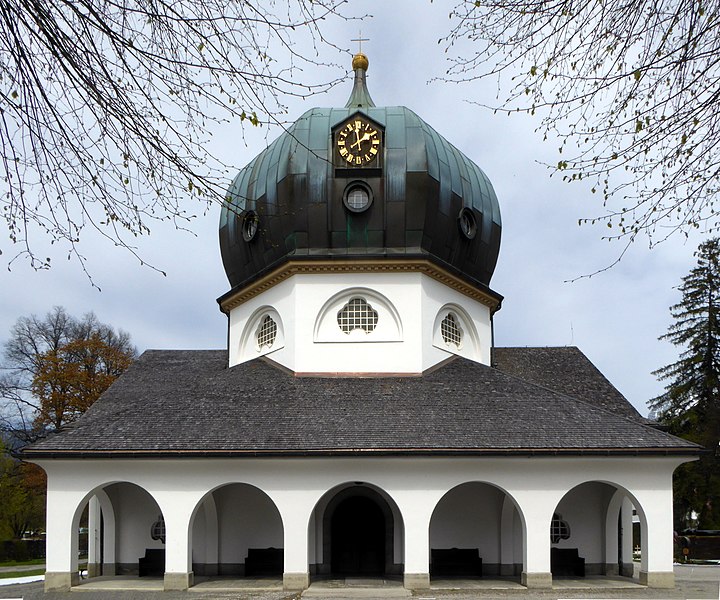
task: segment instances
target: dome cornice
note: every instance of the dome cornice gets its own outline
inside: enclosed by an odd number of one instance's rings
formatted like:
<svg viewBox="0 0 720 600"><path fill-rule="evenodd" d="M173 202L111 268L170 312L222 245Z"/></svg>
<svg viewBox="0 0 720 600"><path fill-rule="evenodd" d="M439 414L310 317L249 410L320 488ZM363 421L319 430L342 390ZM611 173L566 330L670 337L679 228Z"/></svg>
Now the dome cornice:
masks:
<svg viewBox="0 0 720 600"><path fill-rule="evenodd" d="M409 258L409 259L363 260L290 260L250 284L231 290L217 300L223 313L229 314L231 310L291 277L297 275L339 273L422 273L443 284L458 291L490 308L492 314L500 309L503 297L485 286L475 284L473 285L427 259Z"/></svg>

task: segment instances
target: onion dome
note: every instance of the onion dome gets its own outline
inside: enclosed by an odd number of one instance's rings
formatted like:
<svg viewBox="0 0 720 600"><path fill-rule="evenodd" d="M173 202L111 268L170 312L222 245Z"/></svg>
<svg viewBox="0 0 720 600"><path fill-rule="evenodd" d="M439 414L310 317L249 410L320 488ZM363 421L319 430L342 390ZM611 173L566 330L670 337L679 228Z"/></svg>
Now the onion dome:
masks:
<svg viewBox="0 0 720 600"><path fill-rule="evenodd" d="M410 109L403 107L375 107L366 86L367 56L359 54L353 58L354 86L345 108L312 108L238 173L230 187L220 220L220 245L225 271L233 290L240 289L290 260L353 260L376 261L425 258L475 286L487 288L498 258L501 230L499 204L492 185L482 170Z"/></svg>

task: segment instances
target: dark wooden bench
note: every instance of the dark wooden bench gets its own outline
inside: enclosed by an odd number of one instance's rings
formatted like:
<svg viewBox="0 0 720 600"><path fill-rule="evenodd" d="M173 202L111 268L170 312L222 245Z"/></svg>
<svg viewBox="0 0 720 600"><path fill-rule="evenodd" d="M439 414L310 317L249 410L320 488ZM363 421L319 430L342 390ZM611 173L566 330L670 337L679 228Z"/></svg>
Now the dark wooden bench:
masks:
<svg viewBox="0 0 720 600"><path fill-rule="evenodd" d="M551 571L554 576L568 576L585 577L585 558L579 556L579 550L576 548L557 548L553 547L551 550Z"/></svg>
<svg viewBox="0 0 720 600"><path fill-rule="evenodd" d="M431 576L482 576L482 559L477 548L452 548L448 549L431 549Z"/></svg>
<svg viewBox="0 0 720 600"><path fill-rule="evenodd" d="M165 549L156 549L146 549L144 557L139 558L139 576L163 576L165 572Z"/></svg>
<svg viewBox="0 0 720 600"><path fill-rule="evenodd" d="M247 556L245 560L245 576L259 576L282 575L284 568L284 553L283 548L249 548Z"/></svg>

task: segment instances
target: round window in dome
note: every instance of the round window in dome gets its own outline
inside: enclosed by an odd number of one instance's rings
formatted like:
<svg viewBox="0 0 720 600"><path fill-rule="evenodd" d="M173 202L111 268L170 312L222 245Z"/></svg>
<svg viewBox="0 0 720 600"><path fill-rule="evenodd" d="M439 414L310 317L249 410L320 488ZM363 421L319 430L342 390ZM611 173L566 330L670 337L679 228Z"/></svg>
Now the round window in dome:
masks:
<svg viewBox="0 0 720 600"><path fill-rule="evenodd" d="M258 215L253 211L248 211L243 218L242 225L242 236L244 241L249 242L254 238L257 232L259 220Z"/></svg>
<svg viewBox="0 0 720 600"><path fill-rule="evenodd" d="M467 239L473 239L477 232L477 225L474 213L470 208L464 207L460 212L458 218L458 224L461 231Z"/></svg>
<svg viewBox="0 0 720 600"><path fill-rule="evenodd" d="M372 202L372 191L368 185L363 182L356 181L349 184L346 188L343 197L343 201L346 208L352 212L360 213L368 209Z"/></svg>

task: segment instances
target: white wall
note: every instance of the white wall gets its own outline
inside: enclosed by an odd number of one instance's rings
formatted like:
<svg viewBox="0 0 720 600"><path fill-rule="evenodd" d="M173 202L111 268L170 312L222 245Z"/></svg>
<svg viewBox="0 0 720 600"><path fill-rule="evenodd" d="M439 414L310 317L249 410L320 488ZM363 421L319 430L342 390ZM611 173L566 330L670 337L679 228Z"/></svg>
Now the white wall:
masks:
<svg viewBox="0 0 720 600"><path fill-rule="evenodd" d="M422 273L366 273L350 274L330 273L294 275L233 309L229 319L229 361L230 367L266 354L275 361L298 373L402 373L417 374L455 354L490 365L491 326L489 308ZM357 330L348 336L337 328L337 313L343 302L355 295L369 295L368 303L379 311L378 328L369 335ZM460 317L466 321L463 326L464 340L461 349L446 346L437 340L438 336L434 329L438 312L445 306L457 307ZM268 308L276 311L280 319L283 339L271 348L259 350L254 345L254 335L259 321ZM324 314L327 322L319 318Z"/></svg>
<svg viewBox="0 0 720 600"><path fill-rule="evenodd" d="M112 503L115 515L116 529L116 562L122 564L132 564L137 565L138 559L145 555L146 548L164 548L163 542L151 538L151 527L161 513L157 504L150 494L138 486L119 483L107 487L106 492Z"/></svg>
<svg viewBox="0 0 720 600"><path fill-rule="evenodd" d="M441 499L433 514L430 526L430 548L479 548L479 553L484 563L500 563L500 531L502 506L505 494L496 488L486 484L470 483L452 490Z"/></svg>
<svg viewBox="0 0 720 600"><path fill-rule="evenodd" d="M404 522L405 574L428 573L430 518L438 502L450 490L466 482L488 482L507 492L518 506L520 519L525 523L523 550L525 572L550 573L548 523L566 492L587 481L605 481L626 489L647 525L642 567L645 572L672 572L672 471L683 459L669 457L567 458L562 457L474 458L389 457L327 458L128 460L83 460L81 470L75 460L37 461L48 473L48 506L47 571L70 572L77 563L71 542L73 521L91 491L111 481L128 481L146 489L162 509L168 529L167 548L167 573L187 573L190 569L189 535L190 517L208 491L229 483L244 482L263 490L275 504L282 518L286 573L308 573L308 530L311 516L319 500L331 489L351 481L362 481L383 490L397 506ZM149 522L138 529L139 537L147 525L149 537Z"/></svg>
<svg viewBox="0 0 720 600"><path fill-rule="evenodd" d="M606 515L609 501L616 489L611 486L597 482L584 484L570 491L559 503L556 511L570 526L571 535L569 539L561 541L554 546L561 548L578 548L580 556L585 558L586 563L605 563L605 541ZM614 540L617 545L617 535Z"/></svg>
<svg viewBox="0 0 720 600"><path fill-rule="evenodd" d="M244 564L248 548L283 548L283 532L281 519L277 509L269 498L258 489L247 485L232 484L216 490L213 494L216 502L218 518L219 563Z"/></svg>

